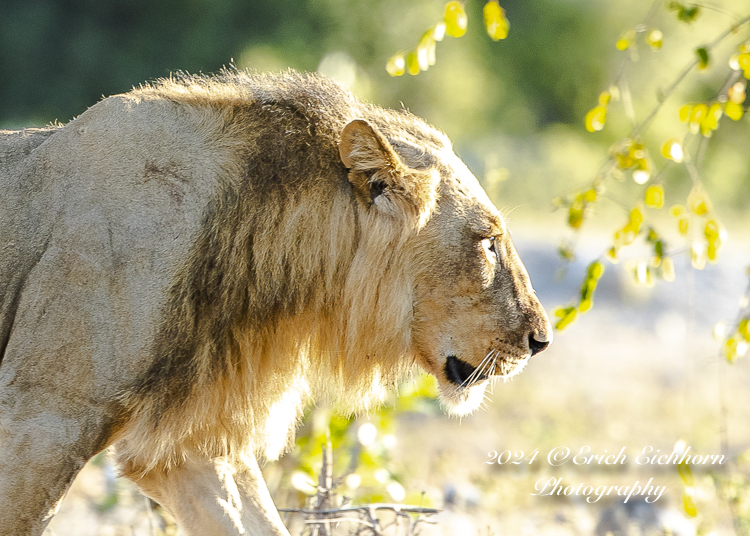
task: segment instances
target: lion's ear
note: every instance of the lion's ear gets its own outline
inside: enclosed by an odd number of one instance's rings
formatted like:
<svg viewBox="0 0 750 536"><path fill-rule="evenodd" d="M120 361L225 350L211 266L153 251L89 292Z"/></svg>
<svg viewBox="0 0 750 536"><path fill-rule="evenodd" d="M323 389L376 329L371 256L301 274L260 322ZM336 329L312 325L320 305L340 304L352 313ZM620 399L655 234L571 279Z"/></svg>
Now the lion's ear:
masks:
<svg viewBox="0 0 750 536"><path fill-rule="evenodd" d="M440 174L412 169L405 165L384 135L366 121L359 119L348 123L342 131L339 149L341 160L349 170L349 180L356 196L363 204L376 206L379 212L398 218L406 224L402 229L421 228L429 217L436 203L436 182Z"/></svg>
<svg viewBox="0 0 750 536"><path fill-rule="evenodd" d="M385 137L365 120L358 119L352 121L345 126L341 134L341 141L339 145L339 151L342 161L347 168L356 171L375 171L385 168L396 168L401 166L401 161Z"/></svg>
<svg viewBox="0 0 750 536"><path fill-rule="evenodd" d="M342 162L350 170L349 179L353 186L356 194L363 202L374 202L387 188L393 188L398 181L398 177L402 176L406 170L400 159L386 138L366 121L358 119L347 124L342 131L339 151Z"/></svg>

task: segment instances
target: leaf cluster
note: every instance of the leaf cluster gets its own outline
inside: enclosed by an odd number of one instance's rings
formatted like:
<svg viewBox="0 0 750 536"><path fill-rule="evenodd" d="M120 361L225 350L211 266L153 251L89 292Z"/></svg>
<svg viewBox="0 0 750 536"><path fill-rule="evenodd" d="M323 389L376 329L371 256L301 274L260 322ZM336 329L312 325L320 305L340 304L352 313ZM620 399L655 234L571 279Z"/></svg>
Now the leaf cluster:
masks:
<svg viewBox="0 0 750 536"><path fill-rule="evenodd" d="M640 235L654 252L649 260L634 260L630 265L635 281L652 286L656 277L671 282L675 278L673 262L665 241L653 225L645 225L648 218L644 207L659 210L665 205L665 191L661 173L670 165L678 164L684 167L684 177L693 184L685 203L673 205L669 212L676 219L678 233L687 241L693 267L699 269L717 261L720 249L726 242L727 234L716 213L701 180L699 165L704 143L720 126L723 115L736 122L744 117L747 81L750 62L750 41L741 42L727 61L729 73L725 84L710 102L688 102L679 109L680 120L688 126L683 136L674 136L663 143L660 153L666 161L658 171L642 138L644 132L678 84L694 72L699 72L709 64L709 52L724 39L735 34L750 21L749 16L734 23L730 29L708 45L697 48L695 58L668 89L660 95L660 101L648 116L634 127L632 133L611 146L607 161L589 187L554 201L556 205L567 207L567 225L578 234L593 213L594 206L607 196L606 182L613 178L623 182L628 175L638 187L646 186L640 201L629 209L626 223L614 231L612 243L605 256L612 262L619 262L622 248L634 243ZM584 125L587 131L595 133L605 129L610 103L619 101L621 93L629 90L621 72L613 84L599 95L597 105L586 114ZM647 20L622 34L615 47L620 50L631 50L630 61L636 61L637 36L643 33L645 42L655 51L661 48L664 36ZM556 324L559 330L573 323L577 313L588 311L590 304L579 299L579 305L558 310L561 318ZM696 6L670 2L667 9L677 12L677 19L693 23L701 12ZM575 257L574 251L567 244L559 248L560 256L567 262ZM685 148L696 137L700 138L693 152ZM590 277L588 273L582 287L589 285Z"/></svg>
<svg viewBox="0 0 750 536"><path fill-rule="evenodd" d="M452 0L445 4L443 19L425 31L414 49L393 55L386 64L386 70L390 76L401 76L406 72L412 75L417 75L422 71L426 71L436 63L436 43L443 40L445 35L456 38L461 38L466 33L468 26L468 17L463 2ZM497 0L488 0L483 9L484 26L490 38L494 41L505 39L509 33L510 24L506 16L505 10L500 6Z"/></svg>

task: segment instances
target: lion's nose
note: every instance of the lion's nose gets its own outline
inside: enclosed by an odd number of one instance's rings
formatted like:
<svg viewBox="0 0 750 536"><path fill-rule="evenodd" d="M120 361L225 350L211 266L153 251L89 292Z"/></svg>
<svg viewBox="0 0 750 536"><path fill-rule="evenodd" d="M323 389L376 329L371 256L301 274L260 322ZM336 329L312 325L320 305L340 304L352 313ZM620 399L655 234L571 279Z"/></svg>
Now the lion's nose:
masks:
<svg viewBox="0 0 750 536"><path fill-rule="evenodd" d="M537 340L537 335L533 333L529 333L528 338L528 345L532 356L533 356L546 349L549 345L549 340ZM548 339L545 336L544 339Z"/></svg>

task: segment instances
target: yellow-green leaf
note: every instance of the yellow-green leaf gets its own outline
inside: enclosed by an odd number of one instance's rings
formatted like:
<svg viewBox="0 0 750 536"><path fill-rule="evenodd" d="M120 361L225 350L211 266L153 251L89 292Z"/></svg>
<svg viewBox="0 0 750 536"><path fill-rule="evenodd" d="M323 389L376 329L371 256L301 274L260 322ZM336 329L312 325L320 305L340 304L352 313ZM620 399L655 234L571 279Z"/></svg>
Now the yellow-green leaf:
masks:
<svg viewBox="0 0 750 536"><path fill-rule="evenodd" d="M462 2L456 1L450 1L445 6L444 20L446 27L446 32L449 36L458 38L465 34L468 24L468 19Z"/></svg>
<svg viewBox="0 0 750 536"><path fill-rule="evenodd" d="M505 39L507 37L509 30L509 23L505 15L505 11L499 4L497 1L491 0L485 4L483 12L485 27L488 34L494 41Z"/></svg>
<svg viewBox="0 0 750 536"><path fill-rule="evenodd" d="M599 105L588 112L585 118L585 126L588 132L592 132L601 131L605 125L607 109L603 106Z"/></svg>
<svg viewBox="0 0 750 536"><path fill-rule="evenodd" d="M671 138L664 143L661 150L661 154L666 158L678 163L682 161L684 157L684 153L680 141L676 138Z"/></svg>
<svg viewBox="0 0 750 536"><path fill-rule="evenodd" d="M569 245L565 244L560 244L558 248L558 253L563 260L570 261L574 261L575 257L574 251L571 249Z"/></svg>
<svg viewBox="0 0 750 536"><path fill-rule="evenodd" d="M584 212L582 207L572 204L569 209L568 219L568 223L571 228L576 229L580 228L583 222L584 216Z"/></svg>
<svg viewBox="0 0 750 536"><path fill-rule="evenodd" d="M661 48L663 43L663 35L661 31L657 29L652 29L646 36L645 41L652 49L657 50Z"/></svg>
<svg viewBox="0 0 750 536"><path fill-rule="evenodd" d="M698 57L699 63L698 67L700 70L704 70L708 68L710 61L708 50L704 47L701 47L695 50Z"/></svg>
<svg viewBox="0 0 750 536"><path fill-rule="evenodd" d="M416 75L420 72L419 63L417 56L415 52L411 52L407 54L406 59L407 72L411 75Z"/></svg>
<svg viewBox="0 0 750 536"><path fill-rule="evenodd" d="M725 105L724 113L731 119L735 121L739 120L743 116L744 110L741 104L734 102L730 100Z"/></svg>
<svg viewBox="0 0 750 536"><path fill-rule="evenodd" d="M612 246L607 252L606 254L608 259L614 264L619 263L618 250L615 246Z"/></svg>
<svg viewBox="0 0 750 536"><path fill-rule="evenodd" d="M560 319L555 325L555 329L559 331L563 330L576 320L578 312L576 308L573 307L564 309L564 313Z"/></svg>
<svg viewBox="0 0 750 536"><path fill-rule="evenodd" d="M652 208L662 208L664 203L664 190L662 185L652 185L647 188L644 199L646 205Z"/></svg>
<svg viewBox="0 0 750 536"><path fill-rule="evenodd" d="M386 69L389 75L394 77L397 76L401 76L405 73L406 63L405 56L401 53L396 54L389 59L386 65Z"/></svg>
<svg viewBox="0 0 750 536"><path fill-rule="evenodd" d="M700 7L693 5L692 7L688 7L676 1L672 1L669 5L669 9L677 11L677 16L679 20L688 23L692 23L696 19L700 12Z"/></svg>
<svg viewBox="0 0 750 536"><path fill-rule="evenodd" d="M601 278L605 270L604 264L599 261L593 261L589 266L587 272L589 277L595 280L597 280Z"/></svg>

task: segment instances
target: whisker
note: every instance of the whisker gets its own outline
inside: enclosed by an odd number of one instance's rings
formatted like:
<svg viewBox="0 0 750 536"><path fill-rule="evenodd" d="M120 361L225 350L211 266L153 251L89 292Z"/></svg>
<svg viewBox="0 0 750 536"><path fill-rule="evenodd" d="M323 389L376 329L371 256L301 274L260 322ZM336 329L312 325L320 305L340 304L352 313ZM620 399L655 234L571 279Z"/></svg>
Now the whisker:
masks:
<svg viewBox="0 0 750 536"><path fill-rule="evenodd" d="M486 371L491 370L494 365L496 361L498 352L496 350L491 353L492 357L485 364L482 368L480 376L484 376Z"/></svg>
<svg viewBox="0 0 750 536"><path fill-rule="evenodd" d="M495 350L487 354L478 367L476 367L471 376L471 381L468 385L475 383L480 379L483 378L485 372L491 365L496 359L497 351Z"/></svg>
<svg viewBox="0 0 750 536"><path fill-rule="evenodd" d="M459 391L470 386L473 384L478 374L479 366L472 371L472 372L458 387Z"/></svg>
<svg viewBox="0 0 750 536"><path fill-rule="evenodd" d="M477 373L476 376L482 376L487 368L491 365L495 358L496 351L491 351L485 358L480 365L475 371Z"/></svg>
<svg viewBox="0 0 750 536"><path fill-rule="evenodd" d="M483 359L480 363L464 381L459 387L459 389L465 388L473 384L477 377L481 374L481 370L491 358L490 356L494 353L491 350Z"/></svg>

